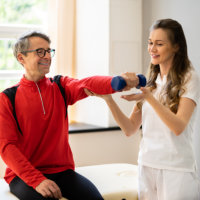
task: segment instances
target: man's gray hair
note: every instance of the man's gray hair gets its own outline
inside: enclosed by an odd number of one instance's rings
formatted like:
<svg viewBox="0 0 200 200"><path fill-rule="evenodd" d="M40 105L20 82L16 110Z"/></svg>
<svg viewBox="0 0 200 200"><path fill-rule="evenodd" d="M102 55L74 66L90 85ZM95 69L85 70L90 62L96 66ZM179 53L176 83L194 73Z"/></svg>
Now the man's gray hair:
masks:
<svg viewBox="0 0 200 200"><path fill-rule="evenodd" d="M17 60L17 57L18 53L25 51L29 48L30 44L29 42L29 38L34 37L38 37L42 38L48 42L50 45L51 41L50 38L45 34L41 32L37 31L30 31L32 32L27 32L25 33L21 36L20 36L13 47L13 53ZM26 53L24 53L22 54L26 55Z"/></svg>

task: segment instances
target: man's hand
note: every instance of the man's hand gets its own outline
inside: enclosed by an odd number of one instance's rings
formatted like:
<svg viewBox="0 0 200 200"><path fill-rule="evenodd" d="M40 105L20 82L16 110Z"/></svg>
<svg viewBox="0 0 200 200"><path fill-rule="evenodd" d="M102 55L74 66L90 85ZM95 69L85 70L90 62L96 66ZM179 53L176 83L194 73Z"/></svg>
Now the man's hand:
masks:
<svg viewBox="0 0 200 200"><path fill-rule="evenodd" d="M120 75L120 76L125 79L127 85L126 86L123 90L124 91L130 90L132 88L138 86L139 82L139 78L138 77L135 73L127 72Z"/></svg>
<svg viewBox="0 0 200 200"><path fill-rule="evenodd" d="M62 198L62 196L61 191L57 184L54 181L47 179L43 181L36 187L36 191L42 195L43 196L47 198L48 197L58 199Z"/></svg>

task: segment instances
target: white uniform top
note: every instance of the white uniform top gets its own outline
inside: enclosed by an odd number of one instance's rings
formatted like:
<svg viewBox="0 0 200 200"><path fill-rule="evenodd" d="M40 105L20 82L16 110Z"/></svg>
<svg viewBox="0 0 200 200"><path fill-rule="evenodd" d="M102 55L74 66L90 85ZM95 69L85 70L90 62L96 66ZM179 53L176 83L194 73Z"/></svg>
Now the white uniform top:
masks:
<svg viewBox="0 0 200 200"><path fill-rule="evenodd" d="M196 115L197 108L199 104L200 88L200 82L199 78L193 69L190 73L187 74L189 78L184 87L185 91L182 97L186 97L192 99L197 105L187 126L183 132L177 137L164 123L159 117L149 103L145 101L142 108L142 125L143 137L140 146L140 150L138 159L138 163L141 165L148 166L153 168L175 170L189 172L194 172L196 169L196 164L194 156L193 146L192 141L192 137L194 124L194 120ZM159 95L163 88L166 82L166 76L162 80L159 74L156 80L157 88L153 92L154 97L159 100Z"/></svg>

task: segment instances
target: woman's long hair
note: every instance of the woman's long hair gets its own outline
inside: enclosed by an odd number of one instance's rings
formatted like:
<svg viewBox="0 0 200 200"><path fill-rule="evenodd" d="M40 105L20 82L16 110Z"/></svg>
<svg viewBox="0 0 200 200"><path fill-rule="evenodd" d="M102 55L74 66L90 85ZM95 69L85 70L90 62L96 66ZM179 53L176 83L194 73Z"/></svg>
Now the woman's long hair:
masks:
<svg viewBox="0 0 200 200"><path fill-rule="evenodd" d="M170 19L160 19L162 20L157 20L152 26L149 31L152 31L159 28L163 30L167 33L169 39L172 45L176 45L178 46L178 50L175 54L172 64L172 66L167 76L167 81L165 89L165 97L164 99L162 95L160 101L165 105L169 107L172 112L176 113L179 105L180 97L184 92L184 90L183 86L186 80L185 81L186 73L192 68L187 52L187 45L184 33L182 27L177 21ZM158 65L154 65L151 63L150 65L148 77L147 88L148 86L152 92L155 88L156 90L156 81L157 77L160 72L160 66ZM140 109L141 108L142 102L138 102L137 105Z"/></svg>

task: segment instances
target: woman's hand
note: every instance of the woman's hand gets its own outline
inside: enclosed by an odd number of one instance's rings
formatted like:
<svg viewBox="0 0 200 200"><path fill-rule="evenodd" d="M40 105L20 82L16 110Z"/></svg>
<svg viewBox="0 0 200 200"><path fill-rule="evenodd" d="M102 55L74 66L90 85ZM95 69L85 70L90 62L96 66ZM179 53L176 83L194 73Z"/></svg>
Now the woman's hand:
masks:
<svg viewBox="0 0 200 200"><path fill-rule="evenodd" d="M139 101L144 100L144 99L148 101L148 100L152 95L149 88L145 87L141 87L140 90L141 92L128 95L123 95L120 97L128 101Z"/></svg>
<svg viewBox="0 0 200 200"><path fill-rule="evenodd" d="M126 84L125 89L124 87L122 91L127 91L134 87L135 87L139 84L139 80L138 76L134 73L130 72L126 72L126 73L121 74L121 76L126 82Z"/></svg>
<svg viewBox="0 0 200 200"><path fill-rule="evenodd" d="M105 100L106 101L108 101L112 99L112 95L110 94L104 95L100 95L93 92L85 88L84 89L85 93L89 96L94 96L99 97Z"/></svg>

